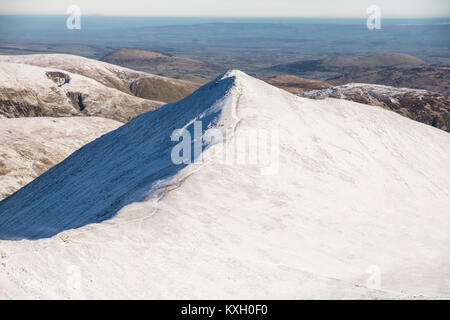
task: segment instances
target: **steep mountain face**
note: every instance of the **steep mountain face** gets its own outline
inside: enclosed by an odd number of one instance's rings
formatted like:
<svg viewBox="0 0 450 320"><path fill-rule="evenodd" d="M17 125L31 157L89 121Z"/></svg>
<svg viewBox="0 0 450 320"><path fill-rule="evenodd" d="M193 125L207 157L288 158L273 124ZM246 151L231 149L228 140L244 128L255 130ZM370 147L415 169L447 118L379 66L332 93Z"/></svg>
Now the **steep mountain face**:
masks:
<svg viewBox="0 0 450 320"><path fill-rule="evenodd" d="M344 100L312 100L299 97L233 70L207 84L185 99L140 116L116 130L85 146L10 197L0 202L0 251L3 263L0 275L0 294L5 297L124 298L208 298L212 299L317 298L387 298L448 297L450 292L448 243L450 188L449 172L450 134L411 120L389 111ZM178 165L172 156L179 154L177 137L182 132L189 146L203 153L196 163ZM187 129L192 139L185 132L174 131L179 128ZM366 286L375 277L377 286ZM184 160L191 158L183 152Z"/></svg>
<svg viewBox="0 0 450 320"><path fill-rule="evenodd" d="M301 93L307 91L323 89L331 87L331 85L325 82L314 80L306 79L290 75L280 75L272 77L260 79L272 85L285 90L291 93L296 94Z"/></svg>
<svg viewBox="0 0 450 320"><path fill-rule="evenodd" d="M189 59L175 56L156 51L148 50L126 48L122 48L111 53L102 58L103 61L130 68L168 77L187 80L197 82L204 83L212 79L221 73L225 71L222 67L198 60Z"/></svg>
<svg viewBox="0 0 450 320"><path fill-rule="evenodd" d="M163 102L142 99L105 86L90 78L58 69L38 67L29 65L4 62L0 62L0 116L8 118L45 116L50 117L77 116L98 116L125 122L144 112L161 107Z"/></svg>
<svg viewBox="0 0 450 320"><path fill-rule="evenodd" d="M346 85L301 93L300 96L315 99L335 98L348 100L375 106L379 106L398 113L404 116L412 119L435 127L445 131L450 132L450 98L441 94L424 90L411 89L405 88L397 88L379 85L351 83Z"/></svg>
<svg viewBox="0 0 450 320"><path fill-rule="evenodd" d="M7 197L64 159L79 148L102 135L119 127L122 123L112 120L94 117L42 118L24 118L0 119L0 199Z"/></svg>
<svg viewBox="0 0 450 320"><path fill-rule="evenodd" d="M69 72L93 79L107 87L116 89L128 94L151 100L170 102L178 100L185 97L197 89L200 85L193 82L173 79L143 72L137 71L107 63L74 55L62 54L33 54L31 55L0 56L0 61L25 64L68 71Z"/></svg>

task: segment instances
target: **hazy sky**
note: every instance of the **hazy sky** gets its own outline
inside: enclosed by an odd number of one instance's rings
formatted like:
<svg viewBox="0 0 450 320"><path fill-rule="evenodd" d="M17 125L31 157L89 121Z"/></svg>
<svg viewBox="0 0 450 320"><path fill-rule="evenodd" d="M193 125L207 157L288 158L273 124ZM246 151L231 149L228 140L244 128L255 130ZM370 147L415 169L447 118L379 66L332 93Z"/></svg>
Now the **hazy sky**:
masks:
<svg viewBox="0 0 450 320"><path fill-rule="evenodd" d="M195 0L0 0L0 14L66 14L66 9L69 5L74 4L80 7L83 14L108 15L172 16L193 16L272 17L366 17L366 8L373 4L378 5L382 10L382 17L389 18L413 18L436 17L450 17L450 0L325 0Z"/></svg>

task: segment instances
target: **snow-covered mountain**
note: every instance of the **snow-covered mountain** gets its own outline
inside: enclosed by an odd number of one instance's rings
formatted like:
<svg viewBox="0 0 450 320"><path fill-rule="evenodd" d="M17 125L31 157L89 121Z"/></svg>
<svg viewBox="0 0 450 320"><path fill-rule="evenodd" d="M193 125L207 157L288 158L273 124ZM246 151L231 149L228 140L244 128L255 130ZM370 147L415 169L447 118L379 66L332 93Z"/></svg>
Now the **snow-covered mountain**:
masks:
<svg viewBox="0 0 450 320"><path fill-rule="evenodd" d="M74 116L99 116L125 122L144 112L158 108L165 103L140 98L106 86L95 80L84 76L62 70L8 62L0 62L0 117L22 117L45 116L51 117Z"/></svg>
<svg viewBox="0 0 450 320"><path fill-rule="evenodd" d="M194 82L170 78L130 69L104 62L74 55L64 54L32 54L28 55L14 55L12 56L0 55L0 62L18 63L37 66L47 68L54 68L83 76L94 80L102 84L107 87L117 89L125 93L135 95L142 98L159 101L170 102L178 100L186 96L197 89L200 85Z"/></svg>
<svg viewBox="0 0 450 320"><path fill-rule="evenodd" d="M85 144L108 132L118 128L122 123L113 120L95 117L74 117L56 118L39 117L35 118L14 118L0 119L0 200L13 193L65 158Z"/></svg>
<svg viewBox="0 0 450 320"><path fill-rule="evenodd" d="M442 94L425 90L405 88L398 88L389 86L370 84L352 83L350 84L300 93L299 96L316 99L335 98L348 100L370 105L379 106L398 113L412 119L441 129L450 132L450 98Z"/></svg>
<svg viewBox="0 0 450 320"><path fill-rule="evenodd" d="M449 213L450 197L450 134L386 110L343 100L312 100L298 97L238 71L230 71L185 99L140 116L125 125L85 146L10 197L0 203L0 297L11 298L234 298L393 298L450 297ZM194 132L199 120L202 125L202 162L178 165L173 162L174 129L185 128L199 140ZM252 146L234 149L237 143L253 135L271 144L270 156L259 155L255 161L244 161ZM226 133L226 140L215 139L218 133ZM223 161L223 154L230 157L232 161Z"/></svg>

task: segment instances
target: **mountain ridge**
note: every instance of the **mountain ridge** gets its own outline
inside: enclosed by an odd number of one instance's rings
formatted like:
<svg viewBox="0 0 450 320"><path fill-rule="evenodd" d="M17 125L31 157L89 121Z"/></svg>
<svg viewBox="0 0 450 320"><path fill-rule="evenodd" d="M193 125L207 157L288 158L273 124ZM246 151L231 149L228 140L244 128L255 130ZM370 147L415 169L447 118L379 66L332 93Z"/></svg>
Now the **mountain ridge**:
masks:
<svg viewBox="0 0 450 320"><path fill-rule="evenodd" d="M398 113L413 120L418 121L445 131L450 132L450 97L437 93L419 89L401 88L373 84L351 83L345 85L299 93L299 96L315 99L320 99L333 98L349 100L364 104L378 106Z"/></svg>
<svg viewBox="0 0 450 320"><path fill-rule="evenodd" d="M183 98L198 88L200 85L190 81L170 78L130 69L105 62L74 55L66 54L32 54L28 55L22 55L8 56L0 55L0 61L14 63L26 64L46 68L52 68L66 71L92 79L110 88L116 89L124 93L146 99L168 102L172 102ZM161 91L166 90L166 92L159 92L156 88Z"/></svg>
<svg viewBox="0 0 450 320"><path fill-rule="evenodd" d="M93 115L112 119L123 122L128 121L143 112L158 108L165 103L162 102L144 99L127 94L114 88L107 87L93 79L59 69L47 68L24 64L4 62L0 62L0 114L4 117L61 116L71 116L76 115L80 116Z"/></svg>
<svg viewBox="0 0 450 320"><path fill-rule="evenodd" d="M450 147L450 135L444 131L419 123L383 109L342 100L314 100L298 97L238 71L230 71L204 86L185 99L144 114L116 130L87 145L31 183L0 203L0 239L36 239L17 241L0 240L0 254L6 258L4 277L0 277L0 287L5 287L12 296L53 297L81 297L204 298L328 298L337 295L348 298L380 298L447 297L449 290L442 282L448 275L446 249L449 239L448 205L450 197L448 158ZM223 163L220 156L238 141L256 133L263 140L275 133L279 138L279 146L261 158L275 161L275 174L262 174L267 163ZM195 121L202 122L201 138L206 138L209 128L231 133L222 141L206 139L201 148L203 159L200 163L173 164L170 152L178 143L171 140L173 130L184 128L195 134ZM80 279L82 290L74 291L64 285L68 260L84 274ZM368 268L382 271L382 288L374 290L366 286ZM234 149L236 160L247 155L247 149ZM45 280L50 284L44 293L40 283ZM31 271L38 277L26 277ZM119 277L125 270L127 277Z"/></svg>

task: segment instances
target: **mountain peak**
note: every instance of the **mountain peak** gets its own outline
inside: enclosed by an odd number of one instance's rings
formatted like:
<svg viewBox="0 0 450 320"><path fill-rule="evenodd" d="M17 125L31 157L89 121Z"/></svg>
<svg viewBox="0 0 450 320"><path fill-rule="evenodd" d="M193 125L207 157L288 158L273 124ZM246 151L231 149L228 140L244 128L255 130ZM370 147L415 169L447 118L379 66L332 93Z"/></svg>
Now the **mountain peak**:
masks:
<svg viewBox="0 0 450 320"><path fill-rule="evenodd" d="M450 137L448 133L411 120L389 111L343 100L314 100L301 98L246 75L234 70L205 85L183 100L141 115L128 123L85 146L14 194L0 202L0 240L54 238L41 241L1 241L1 254L11 256L18 252L31 252L24 258L7 260L9 270L37 270L60 282L65 275L59 270L71 260L82 270L90 270L83 291L86 296L127 296L127 292L139 292L147 298L161 298L176 293L183 297L191 295L193 283L204 283L203 289L213 288L216 295L236 294L245 298L253 295L256 288L268 296L276 287L281 296L299 296L299 283L306 284L305 292L309 292L311 280L319 281L325 292L346 287L351 280L364 278L368 266L374 266L400 281L408 282L411 276L400 267L407 265L415 275L423 275L427 287L410 288L408 294L435 293L440 277L430 283L430 270L444 276L447 269L442 265L441 252L449 243L448 203L450 186L448 160ZM22 283L10 285L41 289L41 282L30 282L28 272ZM131 261L140 268L127 268L127 277L123 277L123 261ZM71 296L72 290L56 287L55 295ZM348 292L369 294L364 288L352 285ZM197 152L201 153L196 162L190 161ZM254 287L247 290L250 276ZM229 274L238 275L231 282Z"/></svg>
<svg viewBox="0 0 450 320"><path fill-rule="evenodd" d="M247 74L240 70L236 69L231 69L224 73L220 76L218 78L222 79L231 78L229 77L242 78L247 78L249 77Z"/></svg>
<svg viewBox="0 0 450 320"><path fill-rule="evenodd" d="M298 97L252 77L239 70L231 70L205 85L183 100L164 106L157 110L143 114L116 130L87 145L8 198L0 202L0 239L46 238L69 229L79 228L91 223L98 223L111 218L131 204L164 194L198 170L205 167L193 164L191 154L180 163L173 162L173 150L185 133L188 138L188 147L195 151L195 140L201 140L200 151L206 156L214 152L225 153L229 145L255 134L264 140L276 136L280 144L273 143L281 154L276 160L280 173L266 181L270 184L279 180L280 186L294 176L300 179L308 177L308 181L329 179L338 184L350 182L351 193L357 198L363 180L374 184L363 183L365 188L377 188L398 175L390 169L422 172L415 185L434 184L427 187L438 195L448 183L439 172L432 171L446 161L447 153L436 153L436 145L445 149L449 142L448 134L381 109L345 101L316 101ZM208 166L229 172L229 179L238 179L238 172L251 176L260 174L259 160L271 159L272 153L258 156L257 167L236 167L233 161L231 166L209 157ZM204 139L211 129L226 133L225 139L217 141ZM377 176L372 176L363 169L369 161L377 168ZM364 140L371 138L371 151L367 152ZM246 158L245 150L232 156ZM391 142L391 136L396 136L397 143ZM428 167L432 170L425 173L421 171ZM404 164L405 159L411 159L411 163ZM289 165L286 159L295 159ZM196 133L197 124L201 131ZM410 192L404 189L401 194Z"/></svg>

